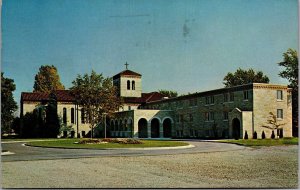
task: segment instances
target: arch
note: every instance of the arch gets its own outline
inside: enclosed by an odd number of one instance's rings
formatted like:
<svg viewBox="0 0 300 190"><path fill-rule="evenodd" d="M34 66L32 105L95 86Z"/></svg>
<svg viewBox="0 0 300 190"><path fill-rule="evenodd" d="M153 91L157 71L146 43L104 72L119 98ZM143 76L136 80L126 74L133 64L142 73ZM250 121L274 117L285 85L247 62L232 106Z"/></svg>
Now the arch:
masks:
<svg viewBox="0 0 300 190"><path fill-rule="evenodd" d="M127 90L130 90L130 80L127 80Z"/></svg>
<svg viewBox="0 0 300 190"><path fill-rule="evenodd" d="M156 117L154 117L150 119L150 123L153 121L151 120L157 119L159 122L160 124L162 122L160 118Z"/></svg>
<svg viewBox="0 0 300 190"><path fill-rule="evenodd" d="M63 123L66 124L67 122L67 110L64 106L63 111Z"/></svg>
<svg viewBox="0 0 300 190"><path fill-rule="evenodd" d="M141 118L140 120L139 118L138 125L138 137L141 138L146 138L148 137L147 132L147 125L148 123L146 119L145 118Z"/></svg>
<svg viewBox="0 0 300 190"><path fill-rule="evenodd" d="M155 118L151 119L151 138L158 138L159 136L159 130L160 122L158 118Z"/></svg>
<svg viewBox="0 0 300 190"><path fill-rule="evenodd" d="M232 120L232 137L235 139L239 139L240 137L241 132L240 134L240 132L241 128L239 119L235 118Z"/></svg>
<svg viewBox="0 0 300 190"><path fill-rule="evenodd" d="M170 138L172 135L172 120L169 118L167 118L163 120L163 137L168 138Z"/></svg>
<svg viewBox="0 0 300 190"><path fill-rule="evenodd" d="M119 131L119 125L117 120L115 120L115 130L118 131Z"/></svg>
<svg viewBox="0 0 300 190"><path fill-rule="evenodd" d="M163 123L166 119L169 119L171 122L172 125L174 122L174 120L170 117L165 117L162 119Z"/></svg>
<svg viewBox="0 0 300 190"><path fill-rule="evenodd" d="M135 90L135 81L133 79L132 84L132 90Z"/></svg>
<svg viewBox="0 0 300 190"><path fill-rule="evenodd" d="M115 131L115 127L114 122L112 119L110 122L111 130L114 131Z"/></svg>

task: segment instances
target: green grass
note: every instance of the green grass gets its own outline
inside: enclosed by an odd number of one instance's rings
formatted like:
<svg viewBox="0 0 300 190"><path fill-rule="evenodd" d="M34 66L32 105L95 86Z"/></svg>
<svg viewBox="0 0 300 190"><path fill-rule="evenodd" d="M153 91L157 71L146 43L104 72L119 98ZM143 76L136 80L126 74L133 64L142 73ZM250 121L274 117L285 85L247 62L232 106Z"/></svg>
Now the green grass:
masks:
<svg viewBox="0 0 300 190"><path fill-rule="evenodd" d="M247 146L274 146L291 145L298 145L298 138L284 138L282 139L250 139L244 140L246 139L232 140L222 140L218 142L229 143L230 143Z"/></svg>
<svg viewBox="0 0 300 190"><path fill-rule="evenodd" d="M144 143L142 144L123 144L115 143L95 144L74 144L74 142L78 142L80 140L78 139L60 139L62 140L44 141L38 141L25 143L28 145L35 146L47 147L64 148L85 148L89 149L89 148L93 149L112 148L136 148L157 147L165 147L184 146L189 144L184 142L170 141L150 140L140 140Z"/></svg>

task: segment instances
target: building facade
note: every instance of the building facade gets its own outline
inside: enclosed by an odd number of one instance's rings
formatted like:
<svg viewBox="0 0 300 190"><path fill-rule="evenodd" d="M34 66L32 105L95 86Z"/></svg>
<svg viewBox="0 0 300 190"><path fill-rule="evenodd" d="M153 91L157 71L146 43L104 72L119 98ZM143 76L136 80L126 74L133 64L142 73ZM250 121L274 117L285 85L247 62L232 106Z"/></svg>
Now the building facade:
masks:
<svg viewBox="0 0 300 190"><path fill-rule="evenodd" d="M292 137L291 90L286 86L280 85L256 83L212 90L208 91L191 94L174 98L168 98L157 92L147 93L142 93L142 75L127 69L113 76L113 84L118 88L119 96L123 98L124 102L123 106L115 113L115 117L107 120L106 128L107 136L112 137L158 138L245 138L245 135L252 139L255 132L258 138L262 138L262 133L265 133L266 138L271 138L272 130L262 126L269 126L268 121L273 113L276 117L276 122L281 124L282 129L274 130L274 134L279 137ZM84 116L81 114L80 107L76 107L74 98L70 96L67 90L58 92L58 113L68 125L72 127L76 133L86 134L90 130L88 124L84 123ZM33 93L22 93L21 102L21 114L32 111L41 99ZM28 97L35 97L36 101Z"/></svg>

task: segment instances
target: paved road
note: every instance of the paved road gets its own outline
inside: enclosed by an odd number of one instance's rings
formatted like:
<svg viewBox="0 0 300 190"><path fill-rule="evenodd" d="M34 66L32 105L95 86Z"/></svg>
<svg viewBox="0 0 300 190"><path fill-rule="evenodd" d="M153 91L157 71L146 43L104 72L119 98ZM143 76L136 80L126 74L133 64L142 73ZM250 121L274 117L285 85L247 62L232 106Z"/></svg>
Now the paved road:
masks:
<svg viewBox="0 0 300 190"><path fill-rule="evenodd" d="M9 142L1 143L2 147L2 150L7 150L14 153L14 154L2 156L2 162L17 161L40 160L46 160L78 158L84 158L102 156L135 156L156 155L179 154L191 153L210 152L217 152L238 150L245 149L249 149L249 148L232 144L219 143L215 142L199 141L190 141L184 141L195 146L193 148L177 149L171 149L163 150L159 149L155 150L139 149L131 150L133 149L119 149L109 150L101 149L103 150L80 149L72 149L50 148L33 147L21 145L25 142Z"/></svg>

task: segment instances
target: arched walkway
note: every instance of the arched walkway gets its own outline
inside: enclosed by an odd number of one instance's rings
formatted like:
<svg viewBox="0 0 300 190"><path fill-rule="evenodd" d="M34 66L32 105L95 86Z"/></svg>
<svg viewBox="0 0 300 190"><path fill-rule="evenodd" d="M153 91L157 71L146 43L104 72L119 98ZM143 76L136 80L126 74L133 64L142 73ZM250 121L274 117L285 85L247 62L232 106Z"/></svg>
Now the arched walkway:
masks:
<svg viewBox="0 0 300 190"><path fill-rule="evenodd" d="M156 118L155 118L151 120L151 138L159 138L159 123L160 123L158 119Z"/></svg>
<svg viewBox="0 0 300 190"><path fill-rule="evenodd" d="M239 139L240 137L240 130L241 128L239 119L235 118L232 120L232 137L235 139Z"/></svg>
<svg viewBox="0 0 300 190"><path fill-rule="evenodd" d="M171 134L172 132L172 124L171 119L168 118L164 120L163 123L163 137L168 138L169 138L173 135Z"/></svg>
<svg viewBox="0 0 300 190"><path fill-rule="evenodd" d="M147 132L147 120L143 118L141 118L138 122L138 137L141 138L146 138L148 137Z"/></svg>

